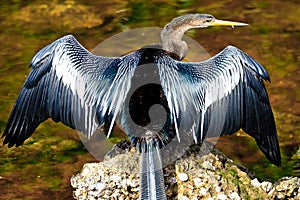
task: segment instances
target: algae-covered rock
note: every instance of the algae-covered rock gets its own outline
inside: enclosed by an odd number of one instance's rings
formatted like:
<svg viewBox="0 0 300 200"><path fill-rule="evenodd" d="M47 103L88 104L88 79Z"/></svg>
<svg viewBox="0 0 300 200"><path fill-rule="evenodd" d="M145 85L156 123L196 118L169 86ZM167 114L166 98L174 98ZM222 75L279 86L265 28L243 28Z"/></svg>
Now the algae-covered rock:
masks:
<svg viewBox="0 0 300 200"><path fill-rule="evenodd" d="M285 199L289 198L300 199L300 178L294 177L284 178L274 183L267 181L260 181L244 167L237 165L209 143L204 143L201 148L198 146L193 146L180 158L173 163L164 168L164 174L167 198L170 199L189 199L193 200L200 199L232 199L236 200L243 199ZM76 175L71 178L71 183L74 189L74 199L139 199L139 154L132 150L123 154L119 154L112 157L106 157L103 162L95 163L91 163L84 165L82 172ZM210 153L203 153L203 148L207 148L204 152Z"/></svg>

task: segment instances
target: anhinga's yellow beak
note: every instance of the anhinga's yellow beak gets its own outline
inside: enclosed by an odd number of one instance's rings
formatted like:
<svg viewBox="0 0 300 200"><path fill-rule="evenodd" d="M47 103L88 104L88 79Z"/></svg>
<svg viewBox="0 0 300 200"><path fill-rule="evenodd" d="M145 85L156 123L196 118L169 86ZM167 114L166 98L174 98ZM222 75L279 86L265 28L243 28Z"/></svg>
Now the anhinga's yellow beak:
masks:
<svg viewBox="0 0 300 200"><path fill-rule="evenodd" d="M214 19L216 20L211 21L209 25L212 26L232 26L230 27L239 26L247 26L248 24L240 22L229 21Z"/></svg>

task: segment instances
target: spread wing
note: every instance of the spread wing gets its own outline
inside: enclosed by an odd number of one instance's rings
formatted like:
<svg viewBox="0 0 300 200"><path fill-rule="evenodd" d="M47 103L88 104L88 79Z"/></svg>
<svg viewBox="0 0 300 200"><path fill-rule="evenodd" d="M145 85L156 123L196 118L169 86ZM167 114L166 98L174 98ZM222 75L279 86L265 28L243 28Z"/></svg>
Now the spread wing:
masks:
<svg viewBox="0 0 300 200"><path fill-rule="evenodd" d="M201 143L206 137L220 136L221 135L232 134L242 128L245 132L254 137L258 145L262 151L273 164L280 165L281 160L275 123L264 82L264 80L270 80L267 72L261 65L248 55L242 51L232 46L228 46L218 54L205 62L184 62L176 61L166 56L162 56L158 58L158 65L163 89L165 93L174 123L181 117L184 121L179 125L176 124L178 130L187 120L192 128L194 140Z"/></svg>
<svg viewBox="0 0 300 200"><path fill-rule="evenodd" d="M37 53L31 62L32 69L17 99L10 116L3 134L5 137L4 143L10 147L14 145L19 146L29 137L30 137L39 124L49 118L57 122L61 121L66 125L86 133L89 138L100 125L105 124L108 128L106 129L109 134L113 126L114 121L119 113L122 104L130 87L131 77L139 60L139 55L134 53L118 58L112 58L96 56L92 54L79 44L72 34L59 39L47 46Z"/></svg>

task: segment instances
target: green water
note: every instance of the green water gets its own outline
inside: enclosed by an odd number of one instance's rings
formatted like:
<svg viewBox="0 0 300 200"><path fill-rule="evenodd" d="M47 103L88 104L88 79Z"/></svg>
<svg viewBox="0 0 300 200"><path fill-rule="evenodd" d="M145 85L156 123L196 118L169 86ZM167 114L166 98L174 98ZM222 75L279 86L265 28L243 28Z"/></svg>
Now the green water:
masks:
<svg viewBox="0 0 300 200"><path fill-rule="evenodd" d="M209 28L205 30L190 31L188 35L198 41L212 56L229 44L235 45L245 51L265 66L271 77L272 82L266 84L275 114L283 160L282 167L278 168L271 165L257 148L255 142L250 138L244 135L222 138L217 145L227 155L235 161L244 165L254 172L261 179L275 180L283 176L297 175L294 166L300 165L298 159L291 159L300 146L299 124L300 117L300 69L298 64L300 57L300 16L299 1L282 1L276 0L262 1L237 1L223 0L214 2L206 0L199 1L185 0L172 1L158 0L150 2L143 0L134 0L127 2L118 0L94 1L54 1L50 2L42 1L27 1L13 0L9 2L0 1L0 46L0 132L4 129L9 113L29 71L28 64L37 51L54 40L66 34L72 34L88 49L93 49L98 43L115 34L133 28L151 26L162 27L173 18L181 14L199 12L212 14L221 19L246 22L251 26L240 28ZM70 177L80 171L84 163L97 161L84 149L76 132L60 124L56 124L49 120L40 126L29 140L22 147L9 149L5 146L0 148L0 199L72 199L72 191L69 181Z"/></svg>

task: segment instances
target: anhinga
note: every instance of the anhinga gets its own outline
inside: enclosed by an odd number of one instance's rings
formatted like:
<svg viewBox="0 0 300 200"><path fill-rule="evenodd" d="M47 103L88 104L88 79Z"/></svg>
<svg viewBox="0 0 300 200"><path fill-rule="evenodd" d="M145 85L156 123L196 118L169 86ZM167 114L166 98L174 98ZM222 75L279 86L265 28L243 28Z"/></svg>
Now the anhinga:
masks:
<svg viewBox="0 0 300 200"><path fill-rule="evenodd" d="M30 137L40 123L51 117L56 122L60 121L72 128L85 132L89 138L99 126L105 126L105 133L109 136L117 119L128 136L141 152L141 173L147 172L141 175L141 199L166 199L164 189L161 165L160 148L168 144L175 136L178 139L191 136L195 143L201 143L206 137L232 134L242 129L255 139L260 149L273 164L280 165L281 159L275 123L264 82L264 80L270 81L268 73L258 62L236 47L228 46L218 54L205 61L199 62L186 62L180 61L186 56L188 49L187 44L182 39L185 32L192 28L199 28L222 25L233 26L242 26L247 24L236 22L217 20L212 15L204 14L189 14L174 19L164 27L161 33L161 48L146 47L120 57L104 57L94 55L81 46L72 35L65 36L48 45L36 54L30 64L32 68L17 99L8 121L3 135L4 141L9 147L22 145L25 140ZM154 64L159 76L160 85L147 85L130 101L129 106L123 106L130 90L135 72L140 66L149 63ZM129 122L132 118L137 125L146 127L147 123L140 119L149 118L148 112L152 99L164 106L167 112L167 119L162 129L157 131L147 130L140 137L135 133ZM190 131L190 135L184 133Z"/></svg>

